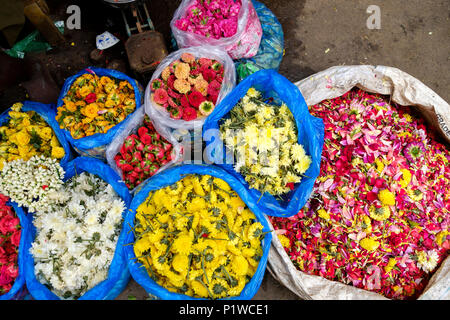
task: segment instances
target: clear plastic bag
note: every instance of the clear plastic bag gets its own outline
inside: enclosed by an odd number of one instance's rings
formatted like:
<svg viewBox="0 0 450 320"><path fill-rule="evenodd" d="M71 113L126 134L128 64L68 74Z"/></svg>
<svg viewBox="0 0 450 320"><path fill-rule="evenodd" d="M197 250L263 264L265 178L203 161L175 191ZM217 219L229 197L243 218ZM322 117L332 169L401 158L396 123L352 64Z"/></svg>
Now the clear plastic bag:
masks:
<svg viewBox="0 0 450 320"><path fill-rule="evenodd" d="M223 64L224 70L223 80L218 98L215 105L217 107L222 99L234 88L236 81L236 72L234 64L232 60L228 54L219 48L208 46L200 46L196 47L191 47L178 50L168 55L159 65L153 74L151 79L149 82L145 91L145 96L144 105L145 111L153 121L155 123L159 123L163 127L178 129L183 129L190 130L201 127L207 117L200 118L190 121L172 119L166 109L154 102L151 97L151 90L150 86L153 80L157 79L165 68L170 65L171 62L179 59L183 53L189 53L193 55L197 58L205 58L214 59Z"/></svg>
<svg viewBox="0 0 450 320"><path fill-rule="evenodd" d="M143 108L139 108L130 118L129 122L123 127L119 131L108 146L106 150L106 159L109 166L123 179L123 172L116 164L114 158L118 153L126 138L130 135L137 132L138 128L143 125L145 114ZM156 174L182 161L182 146L174 139L166 128L160 126L154 121L152 121L156 131L164 138L172 144L173 148L172 154L173 156L172 160L168 163L157 170ZM141 188L138 186L130 191L132 194Z"/></svg>
<svg viewBox="0 0 450 320"><path fill-rule="evenodd" d="M262 35L262 28L255 9L252 4L251 0L241 0L241 7L238 18L238 25L236 33L231 37L216 39L212 38L208 38L199 34L194 33L181 30L175 26L175 22L183 16L188 8L192 5L193 0L183 0L179 7L175 12L170 24L172 32L179 48L182 48L206 44L218 47L228 52L232 59L249 58L255 55L258 51Z"/></svg>

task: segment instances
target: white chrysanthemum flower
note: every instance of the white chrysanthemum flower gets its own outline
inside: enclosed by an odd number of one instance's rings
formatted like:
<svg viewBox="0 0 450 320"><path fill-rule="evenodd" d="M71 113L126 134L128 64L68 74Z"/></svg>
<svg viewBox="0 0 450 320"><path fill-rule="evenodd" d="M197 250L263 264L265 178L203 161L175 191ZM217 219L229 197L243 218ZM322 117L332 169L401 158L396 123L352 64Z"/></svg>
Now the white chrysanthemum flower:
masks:
<svg viewBox="0 0 450 320"><path fill-rule="evenodd" d="M439 259L439 257L438 253L434 250L430 250L428 251L422 251L416 252L418 260L417 263L417 267L428 273L433 271L436 267Z"/></svg>

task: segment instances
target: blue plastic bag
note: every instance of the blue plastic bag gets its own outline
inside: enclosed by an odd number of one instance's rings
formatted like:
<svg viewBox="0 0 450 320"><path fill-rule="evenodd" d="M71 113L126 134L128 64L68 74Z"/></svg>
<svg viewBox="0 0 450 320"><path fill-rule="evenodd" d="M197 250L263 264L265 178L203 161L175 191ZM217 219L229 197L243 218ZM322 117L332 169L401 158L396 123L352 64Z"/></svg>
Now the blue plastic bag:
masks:
<svg viewBox="0 0 450 320"><path fill-rule="evenodd" d="M30 228L29 221L21 207L19 207L17 203L10 201L9 200L6 204L11 207L12 207L20 221L21 231L21 237L19 245L18 260L18 266L19 272L17 277L13 285L10 290L6 293L0 296L0 300L23 300L27 294L27 290L25 284L25 265L24 260L25 250L24 248L27 234L30 232Z"/></svg>
<svg viewBox="0 0 450 320"><path fill-rule="evenodd" d="M48 125L52 128L54 133L58 139L61 145L65 152L64 157L60 161L61 166L65 167L64 166L73 159L73 153L64 133L60 128L58 123L55 118L56 117L55 106L54 104L44 104L36 102L28 101L24 101L21 110L23 112L34 111L41 116ZM10 120L9 112L12 110L9 108L0 115L0 124L3 125Z"/></svg>
<svg viewBox="0 0 450 320"><path fill-rule="evenodd" d="M288 217L297 214L309 198L313 188L314 183L320 172L320 166L321 156L324 139L324 127L322 119L316 118L311 115L304 99L298 88L286 78L273 70L260 70L246 78L236 86L230 94L218 105L207 119L203 127L203 139L206 143L205 155L208 162L215 163L244 184L249 193L260 210L269 216ZM298 143L303 145L307 154L311 156L312 163L299 184L295 184L294 189L285 195L282 200L278 200L273 196L267 193L263 195L256 189L251 189L242 175L234 170L233 165L226 161L227 154L226 147L222 142L218 134L220 125L229 115L230 111L247 92L250 86L261 92L264 98L273 98L275 104L281 105L281 100L287 105L294 117L298 133Z"/></svg>
<svg viewBox="0 0 450 320"><path fill-rule="evenodd" d="M74 139L69 131L64 129L63 131L67 140L78 153L82 156L94 157L105 161L106 159L105 152L107 145L111 142L117 131L129 121L131 114L129 114L123 121L117 124L105 133L97 133L93 135L78 139ZM143 89L141 85L137 81L118 71L110 69L97 68L93 67L89 67L66 79L58 99L56 107L58 108L64 104L63 99L67 94L73 82L79 77L84 74L89 73L93 74L94 73L100 77L102 76L106 76L128 81L133 86L135 94L136 107L135 111L142 107Z"/></svg>
<svg viewBox="0 0 450 320"><path fill-rule="evenodd" d="M170 168L147 180L142 188L134 197L130 206L130 211L127 217L125 229L127 234L126 243L129 244L134 243L135 238L131 228L134 227L134 222L136 211L140 204L145 201L151 191L160 189L170 185L190 174L210 175L221 179L227 182L231 188L237 193L247 206L255 215L257 219L263 226L263 232L271 231L265 217L249 196L247 191L243 185L235 178L223 170L216 166L206 165L184 165ZM181 294L171 292L157 284L154 280L150 278L147 272L140 262L136 262L136 257L132 245L125 246L125 254L128 261L130 272L133 279L143 287L151 296L155 296L160 299L169 300L182 300L201 299ZM225 300L250 300L257 292L261 284L265 272L272 236L270 232L265 235L263 242L263 253L256 271L249 283L244 288L239 296L226 298Z"/></svg>
<svg viewBox="0 0 450 320"><path fill-rule="evenodd" d="M125 288L131 278L127 262L124 256L124 247L126 234L122 228L117 243L115 254L109 268L107 279L101 282L81 296L78 300L111 300L116 298ZM107 165L98 159L85 157L78 157L67 165L64 169L66 171L64 179L65 181L79 173L86 172L96 175L112 186L115 191L124 202L126 207L123 213L124 223L131 200L131 196L126 185L122 182L120 177ZM57 300L61 298L52 292L44 285L38 281L34 273L34 260L32 255L29 251L36 235L36 229L32 222L32 214L29 215L31 232L27 234L25 245L25 271L26 283L28 290L35 300Z"/></svg>
<svg viewBox="0 0 450 320"><path fill-rule="evenodd" d="M284 33L281 24L276 17L263 3L253 0L253 5L256 11L261 24L263 33L260 45L256 55L247 59L240 59L235 61L235 64L238 82L242 80L249 75L257 71L264 69L271 69L278 71L283 57L284 49Z"/></svg>

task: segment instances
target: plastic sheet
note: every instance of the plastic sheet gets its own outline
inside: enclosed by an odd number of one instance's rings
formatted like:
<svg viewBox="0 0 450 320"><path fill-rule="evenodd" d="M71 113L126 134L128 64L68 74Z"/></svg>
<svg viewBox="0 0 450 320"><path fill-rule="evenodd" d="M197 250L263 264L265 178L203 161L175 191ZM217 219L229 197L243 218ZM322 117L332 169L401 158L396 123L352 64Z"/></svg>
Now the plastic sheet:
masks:
<svg viewBox="0 0 450 320"><path fill-rule="evenodd" d="M228 54L219 48L210 46L199 46L180 49L168 55L159 65L153 74L151 79L149 82L145 91L145 100L144 98L145 111L154 122L168 128L192 130L194 128L198 128L202 126L206 118L197 119L190 121L172 119L167 111L161 106L152 101L150 85L153 80L158 78L163 70L173 61L181 58L182 53L190 53L197 58L202 58L202 57L216 60L223 64L224 68L224 74L221 89L216 103L216 107L225 96L234 88L236 81L236 71L232 60Z"/></svg>
<svg viewBox="0 0 450 320"><path fill-rule="evenodd" d="M64 168L66 172L64 179L65 181L78 174L86 172L96 175L111 185L118 195L124 202L126 207L123 213L124 222L117 243L115 254L109 268L107 279L101 282L81 296L78 300L110 300L114 299L124 290L130 279L130 275L127 262L124 255L124 247L126 234L123 230L125 220L131 200L131 196L126 186L121 180L119 176L107 165L98 159L85 157L79 157L72 161ZM58 300L61 298L52 292L44 285L38 281L34 273L34 261L33 257L29 251L36 235L36 229L32 223L32 215L29 216L31 231L27 233L24 247L25 253L25 270L26 284L29 291L33 298L39 300Z"/></svg>
<svg viewBox="0 0 450 320"><path fill-rule="evenodd" d="M263 3L253 0L252 2L260 21L263 33L258 51L256 55L250 58L244 59L246 58L239 59L235 62L237 73L237 81L239 82L250 74L263 69L271 69L278 71L279 68L282 61L284 49L284 35L281 23L280 23L276 17Z"/></svg>
<svg viewBox="0 0 450 320"><path fill-rule="evenodd" d="M151 191L160 189L170 185L180 180L186 175L193 174L210 175L222 179L228 183L231 188L237 193L255 215L257 219L263 226L263 233L271 230L264 215L249 195L245 187L234 177L216 166L204 165L184 165L170 168L155 176L146 181L144 186L135 196L132 201L130 208L130 212L127 217L125 230L127 234L126 243L133 243L135 239L131 229L134 225L136 211L140 204L145 201ZM130 245L125 247L125 254L128 260L130 272L134 280L142 286L149 294L165 300L179 300L198 299L186 295L170 292L159 285L149 277L145 268L140 267L142 263L136 262L133 246ZM263 240L263 254L256 271L250 282L244 288L239 296L227 298L227 300L249 300L255 295L259 288L265 272L269 250L272 238L272 234L268 232Z"/></svg>
<svg viewBox="0 0 450 320"><path fill-rule="evenodd" d="M98 158L104 161L106 156L105 153L107 145L111 142L117 131L129 121L131 115L128 115L123 121L117 124L105 133L97 133L93 135L78 139L74 139L69 130L63 130L67 140L78 153L82 156L88 156ZM64 104L62 99L66 96L73 82L82 75L88 73L94 73L99 76L106 76L128 81L133 86L135 94L136 108L134 112L138 109L142 107L142 91L140 84L134 79L116 70L91 67L89 67L66 79L57 102L57 108Z"/></svg>
<svg viewBox="0 0 450 320"><path fill-rule="evenodd" d="M237 32L231 37L217 39L205 37L201 35L181 30L175 26L175 21L181 18L193 1L191 0L183 0L175 12L170 24L172 32L179 48L205 45L211 45L220 48L229 53L232 59L247 58L254 56L257 52L260 44L262 33L261 25L254 7L250 0L241 0L242 5L239 12Z"/></svg>
<svg viewBox="0 0 450 320"><path fill-rule="evenodd" d="M25 261L24 257L25 253L25 249L24 249L26 238L30 230L30 226L29 221L22 208L18 206L19 205L14 202L9 201L5 204L13 208L20 221L21 231L21 237L19 245L18 260L18 266L19 272L17 277L12 287L9 292L0 296L0 300L20 300L24 299L27 294L27 290L25 284Z"/></svg>
<svg viewBox="0 0 450 320"><path fill-rule="evenodd" d="M30 111L34 111L40 115L44 120L53 130L61 145L65 152L64 157L60 160L60 164L64 167L67 163L73 159L73 153L64 133L60 128L58 123L55 119L56 116L55 107L53 104L44 104L36 102L28 101L24 101L22 106L21 111L25 112ZM10 118L8 112L12 110L9 108L0 115L0 124L5 124Z"/></svg>
<svg viewBox="0 0 450 320"><path fill-rule="evenodd" d="M309 113L308 108L302 95L296 86L284 77L273 70L261 70L244 79L235 88L220 104L207 119L203 127L203 138L206 143L206 157L208 161L215 163L240 181L246 188L261 211L270 216L288 217L298 213L309 198L315 181L319 174L322 149L324 138L324 126L322 120L314 117ZM287 194L282 200L278 200L273 196L267 193L263 195L256 189L250 189L248 184L242 175L234 170L233 165L226 161L227 155L226 146L220 140L218 133L221 122L229 117L229 112L247 92L251 86L262 93L264 98L274 98L274 103L279 104L282 100L291 111L295 119L298 133L298 143L303 145L307 154L311 156L312 163L299 184L295 184L294 189Z"/></svg>
<svg viewBox="0 0 450 320"><path fill-rule="evenodd" d="M139 108L131 117L129 122L124 126L119 131L108 146L106 150L106 157L108 165L122 178L124 177L122 171L116 164L114 158L119 152L126 138L130 135L137 132L138 128L142 126L144 122L144 118L145 114L143 108ZM182 160L182 146L175 140L167 129L159 126L152 121L156 131L164 138L172 144L173 148L173 158L170 162L158 169L156 174L176 164ZM138 186L131 191L132 194L141 187Z"/></svg>

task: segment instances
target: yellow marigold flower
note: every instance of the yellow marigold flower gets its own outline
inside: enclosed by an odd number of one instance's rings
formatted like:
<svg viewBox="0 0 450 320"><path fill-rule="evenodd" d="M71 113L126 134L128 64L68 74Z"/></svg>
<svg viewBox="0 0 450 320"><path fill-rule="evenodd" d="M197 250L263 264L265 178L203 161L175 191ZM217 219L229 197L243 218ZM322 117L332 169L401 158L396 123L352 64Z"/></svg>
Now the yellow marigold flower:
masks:
<svg viewBox="0 0 450 320"><path fill-rule="evenodd" d="M384 166L383 162L378 159L377 160L376 158L375 163L377 167L377 171L382 172L384 168Z"/></svg>
<svg viewBox="0 0 450 320"><path fill-rule="evenodd" d="M190 234L186 233L182 233L174 240L173 244L173 248L175 252L182 254L189 255L193 243L193 239Z"/></svg>
<svg viewBox="0 0 450 320"><path fill-rule="evenodd" d="M391 206L395 205L395 195L387 189L384 189L378 192L378 198L384 205Z"/></svg>
<svg viewBox="0 0 450 320"><path fill-rule="evenodd" d="M303 174L307 171L309 167L312 162L311 158L308 156L304 156L299 162L294 165L295 169L299 174Z"/></svg>
<svg viewBox="0 0 450 320"><path fill-rule="evenodd" d="M187 79L189 75L190 71L190 67L189 64L182 62L181 62L177 64L174 71L175 77L179 79Z"/></svg>
<svg viewBox="0 0 450 320"><path fill-rule="evenodd" d="M242 276L246 274L249 266L247 261L246 258L240 255L238 256L234 256L231 262L231 267L232 271L238 275Z"/></svg>
<svg viewBox="0 0 450 320"><path fill-rule="evenodd" d="M165 81L167 81L171 73L170 71L170 67L166 67L166 69L165 67L161 73L161 78Z"/></svg>
<svg viewBox="0 0 450 320"><path fill-rule="evenodd" d="M29 144L31 138L30 137L30 136L26 130L21 130L21 131L17 133L15 137L18 145L21 146L25 146Z"/></svg>
<svg viewBox="0 0 450 320"><path fill-rule="evenodd" d="M140 257L144 252L150 249L150 247L151 243L145 238L140 238L134 243L133 247L136 257Z"/></svg>
<svg viewBox="0 0 450 320"><path fill-rule="evenodd" d="M404 188L406 188L409 184L411 180L412 176L410 171L407 169L403 169L399 170L402 172L402 178L399 182L400 185Z"/></svg>
<svg viewBox="0 0 450 320"><path fill-rule="evenodd" d="M209 284L209 288L212 295L214 299L217 299L226 297L227 295L228 290L229 286L227 282L225 280L221 279L215 279Z"/></svg>
<svg viewBox="0 0 450 320"><path fill-rule="evenodd" d="M369 237L365 237L367 238L362 239L359 243L361 247L369 251L373 251L377 249L379 247L380 243L374 239Z"/></svg>
<svg viewBox="0 0 450 320"><path fill-rule="evenodd" d="M189 259L187 255L180 254L176 254L178 255L175 255L172 261L172 265L175 271L182 273L186 271L187 271Z"/></svg>
<svg viewBox="0 0 450 320"><path fill-rule="evenodd" d="M48 141L52 138L53 132L52 128L48 127L42 127L38 132L39 135L43 140Z"/></svg>
<svg viewBox="0 0 450 320"><path fill-rule="evenodd" d="M322 219L328 220L330 219L330 215L329 214L326 210L322 209L319 209L318 212L319 217L324 218Z"/></svg>
<svg viewBox="0 0 450 320"><path fill-rule="evenodd" d="M390 216L390 211L389 207L385 206L381 207L376 207L372 205L369 209L370 217L373 219L378 221L382 221L388 219Z"/></svg>
<svg viewBox="0 0 450 320"><path fill-rule="evenodd" d="M89 103L84 109L84 113L87 117L92 118L94 118L98 116L98 107L97 103Z"/></svg>
<svg viewBox="0 0 450 320"><path fill-rule="evenodd" d="M396 264L397 262L395 258L390 258L387 264L384 268L385 272L388 273L391 271Z"/></svg>
<svg viewBox="0 0 450 320"><path fill-rule="evenodd" d="M408 195L411 199L411 200L415 201L419 201L423 199L423 193L418 189L414 189L416 190L410 190L408 191Z"/></svg>
<svg viewBox="0 0 450 320"><path fill-rule="evenodd" d="M203 283L200 282L196 280L193 280L190 284L190 285L195 293L197 295L200 297L205 298L209 296L208 290Z"/></svg>
<svg viewBox="0 0 450 320"><path fill-rule="evenodd" d="M61 147L53 147L51 153L51 157L53 158L60 159L64 157L65 153L64 149Z"/></svg>
<svg viewBox="0 0 450 320"><path fill-rule="evenodd" d="M207 81L203 79L200 79L196 81L194 86L196 90L200 92L204 96L206 96L207 95L208 83Z"/></svg>
<svg viewBox="0 0 450 320"><path fill-rule="evenodd" d="M77 105L73 102L69 100L65 99L63 99L64 103L65 106L67 110L71 112L75 112L77 109Z"/></svg>
<svg viewBox="0 0 450 320"><path fill-rule="evenodd" d="M285 236L281 234L280 235L279 233L278 238L280 241L283 247L288 248L290 247L290 242L289 238L288 238Z"/></svg>
<svg viewBox="0 0 450 320"><path fill-rule="evenodd" d="M436 236L435 240L438 245L441 246L444 241L446 238L448 234L448 231L446 230L442 230L444 231L439 232Z"/></svg>
<svg viewBox="0 0 450 320"><path fill-rule="evenodd" d="M183 79L176 79L174 82L174 87L179 93L184 94L190 91L191 90L191 86L187 80Z"/></svg>
<svg viewBox="0 0 450 320"><path fill-rule="evenodd" d="M403 115L404 119L408 122L411 122L412 120L411 114L410 116L408 113L404 113Z"/></svg>

